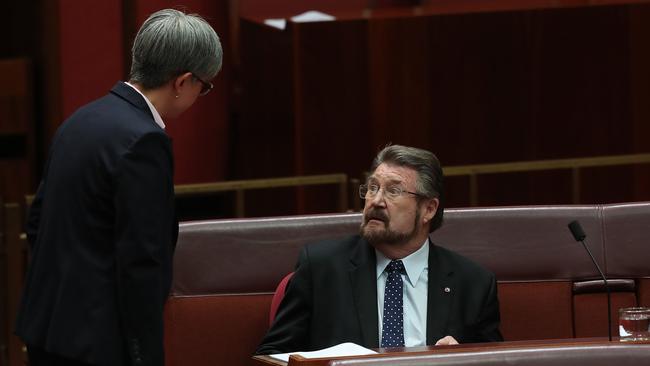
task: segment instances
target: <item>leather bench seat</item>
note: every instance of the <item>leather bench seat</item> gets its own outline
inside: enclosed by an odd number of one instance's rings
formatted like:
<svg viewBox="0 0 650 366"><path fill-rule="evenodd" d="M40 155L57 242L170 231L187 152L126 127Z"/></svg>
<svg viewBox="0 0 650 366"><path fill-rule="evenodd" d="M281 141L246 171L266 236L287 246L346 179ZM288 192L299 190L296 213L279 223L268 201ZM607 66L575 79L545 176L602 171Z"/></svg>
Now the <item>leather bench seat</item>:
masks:
<svg viewBox="0 0 650 366"><path fill-rule="evenodd" d="M572 205L447 209L443 227L432 235L433 242L458 252L482 264L497 275L503 334L507 341L519 340L607 336L606 297L598 273L581 244L575 241L567 227L570 221L579 220L587 235L586 243L613 285L612 298L612 319L616 320L618 307L638 305L650 306L650 266L646 263L650 253L645 237L650 226L650 202L613 205ZM174 366L186 365L251 364L250 356L268 328L268 316L272 295L279 281L293 269L300 249L305 243L357 233L362 216L357 213L340 214L186 222L181 225L174 263L174 281L165 314L165 335L167 364Z"/></svg>

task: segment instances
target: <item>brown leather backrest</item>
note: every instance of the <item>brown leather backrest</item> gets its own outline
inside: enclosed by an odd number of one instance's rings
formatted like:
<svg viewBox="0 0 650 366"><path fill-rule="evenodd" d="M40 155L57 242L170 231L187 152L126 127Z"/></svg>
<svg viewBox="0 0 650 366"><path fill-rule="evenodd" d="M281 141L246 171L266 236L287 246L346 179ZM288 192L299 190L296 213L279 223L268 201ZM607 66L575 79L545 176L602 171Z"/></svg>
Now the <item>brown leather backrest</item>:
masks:
<svg viewBox="0 0 650 366"><path fill-rule="evenodd" d="M584 230L589 235L588 243L593 254L600 265L604 266L603 249L603 240L600 219L600 210L598 206L570 206L540 206L450 209L445 212L445 221L441 229L432 234L432 242L451 249L472 259L486 267L495 273L499 281L529 281L566 280L597 277L598 273L581 244L575 241L567 227L568 223L573 220L579 220Z"/></svg>
<svg viewBox="0 0 650 366"><path fill-rule="evenodd" d="M175 271L172 291L174 295L190 295L224 293L272 292L284 275L293 270L299 249L306 243L323 239L341 237L357 233L361 218L359 213L347 214L313 215L287 217L220 220L181 223L177 249L175 255ZM434 243L454 250L480 263L495 273L499 281L534 281L597 278L598 274L582 246L574 241L567 227L569 220L578 219L589 236L587 242L599 263L604 267L601 211L599 206L530 206L520 207L446 209L443 227L431 235Z"/></svg>
<svg viewBox="0 0 650 366"><path fill-rule="evenodd" d="M635 203L604 205L603 210L603 230L605 241L605 249L607 254L606 273L610 277L632 278L636 280L636 293L638 305L645 306L650 306L650 203L646 202Z"/></svg>
<svg viewBox="0 0 650 366"><path fill-rule="evenodd" d="M443 228L432 234L432 240L438 245L445 246L470 258L483 265L495 273L499 282L499 295L501 315L501 330L506 340L569 338L574 336L574 314L572 290L573 280L596 278L598 273L581 244L576 242L566 226L571 220L579 220L585 232L589 233L589 245L596 259L602 266L604 262L602 237L600 227L600 209L596 206L572 206L538 206L516 207L474 208L448 210Z"/></svg>
<svg viewBox="0 0 650 366"><path fill-rule="evenodd" d="M607 205L603 206L603 224L602 228L607 256L606 271L609 277L633 278L644 277L650 278L650 202L638 203Z"/></svg>
<svg viewBox="0 0 650 366"><path fill-rule="evenodd" d="M280 280L294 268L299 251L305 243L330 238L344 237L358 231L360 220L360 214L333 214L284 217L239 219L187 222L180 225L179 238L174 258L174 276L172 290L173 296L213 294L273 292Z"/></svg>

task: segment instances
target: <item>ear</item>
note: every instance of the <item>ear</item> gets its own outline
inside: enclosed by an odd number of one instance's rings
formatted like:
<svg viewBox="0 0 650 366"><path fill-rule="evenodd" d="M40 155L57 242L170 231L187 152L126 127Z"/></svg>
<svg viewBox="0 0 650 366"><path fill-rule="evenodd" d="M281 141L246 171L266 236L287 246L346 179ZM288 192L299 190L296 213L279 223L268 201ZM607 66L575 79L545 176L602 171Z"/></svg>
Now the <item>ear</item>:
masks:
<svg viewBox="0 0 650 366"><path fill-rule="evenodd" d="M179 95L183 89L187 86L189 82L192 77L192 73L188 72L186 72L176 77L173 82L174 91L176 95Z"/></svg>
<svg viewBox="0 0 650 366"><path fill-rule="evenodd" d="M428 223L432 220L436 213L440 202L438 198L433 198L423 202L424 208L423 212L422 219L424 223Z"/></svg>

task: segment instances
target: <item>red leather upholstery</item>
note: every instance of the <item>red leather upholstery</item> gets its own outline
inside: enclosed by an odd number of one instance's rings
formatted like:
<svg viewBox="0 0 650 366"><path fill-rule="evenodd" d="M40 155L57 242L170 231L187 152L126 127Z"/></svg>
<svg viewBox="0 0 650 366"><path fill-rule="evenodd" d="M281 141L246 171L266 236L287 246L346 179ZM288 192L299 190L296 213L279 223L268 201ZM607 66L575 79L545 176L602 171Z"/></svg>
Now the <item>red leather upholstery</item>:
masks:
<svg viewBox="0 0 650 366"><path fill-rule="evenodd" d="M251 356L257 345L268 329L268 312L271 298L271 294L214 294L197 296L173 296L168 300L165 311L165 344L166 366L200 365L252 365Z"/></svg>
<svg viewBox="0 0 650 366"><path fill-rule="evenodd" d="M278 285L272 299L270 308L269 317L269 326L271 326L274 320L279 306L284 296L286 288L290 280L293 276L293 271L284 277Z"/></svg>

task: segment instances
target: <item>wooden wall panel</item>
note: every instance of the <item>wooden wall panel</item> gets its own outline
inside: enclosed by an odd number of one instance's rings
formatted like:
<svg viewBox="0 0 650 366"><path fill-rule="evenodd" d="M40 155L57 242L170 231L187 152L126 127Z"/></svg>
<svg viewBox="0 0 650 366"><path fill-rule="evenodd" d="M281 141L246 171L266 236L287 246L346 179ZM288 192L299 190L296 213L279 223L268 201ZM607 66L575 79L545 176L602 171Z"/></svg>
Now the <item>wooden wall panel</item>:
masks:
<svg viewBox="0 0 650 366"><path fill-rule="evenodd" d="M650 32L650 7L639 7L629 13L630 40L629 45L630 74L631 80L629 94L630 98L633 132L633 145L635 151L648 151L650 147L648 139L650 135L650 102L650 49L647 36ZM650 196L650 170L648 166L636 168L634 174L634 197Z"/></svg>
<svg viewBox="0 0 650 366"><path fill-rule="evenodd" d="M242 37L242 71L252 81L259 75L255 60L290 60L290 72L267 74L264 81L283 91L264 95L264 105L248 94L258 93L259 84L243 83L243 111L265 111L262 119L243 114L242 125L251 130L280 116L262 107L269 104L282 111L283 128L293 134L293 141L282 139L283 144L294 144L276 151L274 169L295 174L340 171L359 178L377 150L389 142L418 146L434 151L445 165L454 165L578 157L647 152L650 148L638 139L637 131L648 129L642 121L650 101L647 85L635 81L637 72L643 81L649 67L631 59L648 57L641 40L649 42L650 4L622 5L569 7L490 12L405 14L403 10L367 16L345 14L339 21L307 24L290 24L286 30L280 31L260 24L261 18L250 17L242 22L248 27L256 27L258 37L270 33L280 47L261 46L257 36ZM541 175L488 177L481 179L481 191L493 193L480 201L487 204L572 203L570 173L548 172ZM581 184L585 202L647 199L649 195L633 181L646 177L646 170L604 169L595 174L587 173ZM256 144L256 150L269 151L275 140L269 139ZM455 192L448 205L461 205L468 200ZM563 185L548 194L548 186L554 183ZM605 188L615 185L624 191L607 192ZM245 58L256 52L259 56L254 60ZM240 161L247 161L245 148Z"/></svg>
<svg viewBox="0 0 650 366"><path fill-rule="evenodd" d="M33 73L31 60L23 58L0 60L0 84L2 88L0 92L0 196L6 202L17 202L21 200L27 187L32 187L34 178L34 166L35 162L33 112L34 103L33 98Z"/></svg>
<svg viewBox="0 0 650 366"><path fill-rule="evenodd" d="M91 3L81 0L67 0L59 2L60 32L60 49L61 67L59 71L61 76L61 92L64 119L81 106L106 94L115 83L123 77L122 52L122 9L121 2L115 1Z"/></svg>
<svg viewBox="0 0 650 366"><path fill-rule="evenodd" d="M249 179L259 177L288 176L294 172L293 154L294 150L294 119L293 111L291 38L287 37L285 33L269 30L266 26L253 22L242 21L241 30L241 41L248 46L242 48L242 82L245 88L242 98L239 120L233 126L233 138L231 142L237 158L233 168L235 178Z"/></svg>
<svg viewBox="0 0 650 366"><path fill-rule="evenodd" d="M9 319L12 314L10 314L8 308L9 301L8 278L8 263L6 239L5 214L4 203L0 195L0 365L8 365L9 351L9 342L10 336Z"/></svg>
<svg viewBox="0 0 650 366"><path fill-rule="evenodd" d="M367 72L370 63L367 57L368 38L365 24L361 22L337 22L331 23L321 22L297 26L292 30L295 43L293 83L294 87L295 161L294 171L299 174L317 174L324 171L357 175L359 171L368 167L369 161L365 154L356 154L357 151L372 151L370 136L372 132L373 123L370 117L368 86L370 76Z"/></svg>
<svg viewBox="0 0 650 366"><path fill-rule="evenodd" d="M200 97L194 105L178 118L166 121L166 130L173 140L174 144L175 174L175 184L221 181L227 178L230 148L228 144L229 130L229 103L231 98L229 86L231 76L231 49L228 22L228 1L198 0L171 1L167 0L136 0L131 6L136 24L130 26L135 32L150 14L164 8L178 8L190 13L197 13L206 19L219 35L224 51L224 61L222 70L213 81L214 88L206 97ZM125 52L130 52L131 44L124 44Z"/></svg>
<svg viewBox="0 0 650 366"><path fill-rule="evenodd" d="M246 179L290 176L294 175L294 123L293 119L292 66L291 39L281 32L268 31L265 26L255 22L243 21L241 25L241 41L248 46L242 48L242 66L241 83L245 89L241 96L241 102L233 123L229 142L233 151L231 171L233 179ZM252 207L246 206L246 211L248 216L262 216L280 212L289 213L296 211L296 189L281 189L273 192L273 203L269 202L267 193L256 191L246 195L246 201L259 203Z"/></svg>

